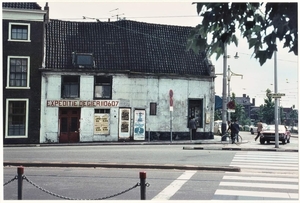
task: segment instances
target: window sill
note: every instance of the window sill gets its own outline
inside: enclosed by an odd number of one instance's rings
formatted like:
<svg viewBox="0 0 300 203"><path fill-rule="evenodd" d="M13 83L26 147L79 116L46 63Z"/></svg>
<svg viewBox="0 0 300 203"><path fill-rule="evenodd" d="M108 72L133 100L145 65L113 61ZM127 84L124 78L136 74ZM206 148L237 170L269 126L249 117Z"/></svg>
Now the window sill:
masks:
<svg viewBox="0 0 300 203"><path fill-rule="evenodd" d="M8 41L13 42L31 42L31 40L19 40L15 39L17 40L13 39L8 39Z"/></svg>

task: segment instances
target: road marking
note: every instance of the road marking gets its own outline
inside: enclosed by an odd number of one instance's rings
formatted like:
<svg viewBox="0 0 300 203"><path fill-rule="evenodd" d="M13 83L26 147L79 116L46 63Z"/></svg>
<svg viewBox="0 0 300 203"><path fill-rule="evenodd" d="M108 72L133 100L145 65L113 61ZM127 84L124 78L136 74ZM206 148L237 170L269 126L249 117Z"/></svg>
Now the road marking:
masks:
<svg viewBox="0 0 300 203"><path fill-rule="evenodd" d="M298 166L292 167L287 167L283 166L281 167L277 166L279 167L275 167L264 165L253 165L237 164L230 164L230 166L235 166L239 167L243 169L248 168L253 168L251 169L255 168L264 170L269 169L285 170L289 170L298 171Z"/></svg>
<svg viewBox="0 0 300 203"><path fill-rule="evenodd" d="M294 199L298 199L298 193L290 193L274 192L270 192L252 191L234 190L217 190L215 194L216 195L234 196L246 196L255 197L272 198L283 198Z"/></svg>
<svg viewBox="0 0 300 203"><path fill-rule="evenodd" d="M251 177L247 176L248 177L242 176L224 176L223 179L226 180L242 180L259 181L264 181L281 182L294 182L298 183L299 179L298 181L297 177L291 178L281 178L277 177L277 174L275 178L274 175L271 177L265 177L249 176ZM244 173L243 174L244 176Z"/></svg>
<svg viewBox="0 0 300 203"><path fill-rule="evenodd" d="M151 200L169 200L184 184L198 171L185 171L185 172L168 186L162 191Z"/></svg>
<svg viewBox="0 0 300 203"><path fill-rule="evenodd" d="M254 183L236 182L222 182L221 181L220 186L230 186L243 187L247 187L264 188L284 189L289 189L298 190L298 185L284 184L274 184L258 183Z"/></svg>

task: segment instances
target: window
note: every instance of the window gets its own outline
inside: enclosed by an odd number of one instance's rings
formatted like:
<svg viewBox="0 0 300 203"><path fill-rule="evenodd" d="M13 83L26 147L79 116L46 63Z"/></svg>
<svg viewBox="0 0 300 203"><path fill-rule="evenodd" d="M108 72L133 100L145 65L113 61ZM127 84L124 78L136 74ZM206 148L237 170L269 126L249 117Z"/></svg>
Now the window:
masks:
<svg viewBox="0 0 300 203"><path fill-rule="evenodd" d="M77 53L73 52L72 55L72 62L75 67L82 68L93 68L94 66L94 62L93 55L90 53Z"/></svg>
<svg viewBox="0 0 300 203"><path fill-rule="evenodd" d="M7 88L29 88L29 73L30 61L29 57L13 56L8 56L8 60L7 65L8 65L7 80Z"/></svg>
<svg viewBox="0 0 300 203"><path fill-rule="evenodd" d="M61 93L61 97L64 98L79 98L79 93L80 77L78 76L62 76L62 83L61 87L62 87Z"/></svg>
<svg viewBox="0 0 300 203"><path fill-rule="evenodd" d="M150 105L150 115L156 115L157 109L157 103L151 102Z"/></svg>
<svg viewBox="0 0 300 203"><path fill-rule="evenodd" d="M30 41L30 24L22 23L9 23L9 41Z"/></svg>
<svg viewBox="0 0 300 203"><path fill-rule="evenodd" d="M14 138L27 137L28 114L28 99L7 99L6 116L6 133L5 137L8 138Z"/></svg>
<svg viewBox="0 0 300 203"><path fill-rule="evenodd" d="M95 76L94 80L95 82L94 97L100 99L111 99L112 97L112 77L110 76Z"/></svg>

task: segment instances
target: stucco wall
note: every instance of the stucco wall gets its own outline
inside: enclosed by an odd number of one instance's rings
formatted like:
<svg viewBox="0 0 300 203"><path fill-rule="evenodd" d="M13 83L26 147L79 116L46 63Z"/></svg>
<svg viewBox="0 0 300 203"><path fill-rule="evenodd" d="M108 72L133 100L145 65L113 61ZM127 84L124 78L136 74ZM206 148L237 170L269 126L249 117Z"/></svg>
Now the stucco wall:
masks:
<svg viewBox="0 0 300 203"><path fill-rule="evenodd" d="M169 91L172 89L174 93L173 98L174 104L172 127L172 132L190 132L187 127L188 105L188 99L203 99L203 103L204 111L203 116L204 120L203 123L204 128L198 129L198 132L212 132L211 124L205 124L205 107L212 116L214 103L210 101L212 85L212 79L177 79L161 78L150 76L149 77L141 76L129 77L124 74L113 75L112 100L120 100L119 108L124 107L131 108L132 112L136 109L146 109L146 131L170 132L170 120L169 97ZM60 91L61 93L61 75L53 73L44 73L42 79L41 134L40 141L45 142L50 140L54 142L58 142L58 107L46 107L46 100L61 100ZM81 107L80 130L80 141L84 142L97 141L118 141L118 125L119 121L118 108L110 108L110 135L93 135L94 117L94 108L88 107ZM80 81L80 100L93 100L94 80L94 75L81 74ZM157 102L157 115L149 115L150 107L150 102ZM131 118L131 124L133 121L133 112Z"/></svg>

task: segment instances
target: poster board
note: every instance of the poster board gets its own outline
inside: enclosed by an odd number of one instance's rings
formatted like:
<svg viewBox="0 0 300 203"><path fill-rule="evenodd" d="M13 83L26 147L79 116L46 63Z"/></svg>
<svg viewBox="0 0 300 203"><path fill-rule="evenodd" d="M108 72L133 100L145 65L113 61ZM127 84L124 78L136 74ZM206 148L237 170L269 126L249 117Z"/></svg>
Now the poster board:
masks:
<svg viewBox="0 0 300 203"><path fill-rule="evenodd" d="M131 126L130 124L131 112L129 108L120 108L119 111L119 139L130 139L130 130Z"/></svg>
<svg viewBox="0 0 300 203"><path fill-rule="evenodd" d="M99 136L99 134L108 135L110 133L109 130L109 126L110 126L109 122L110 118L110 114L103 113L101 114L95 114L94 117L94 134L98 134Z"/></svg>
<svg viewBox="0 0 300 203"><path fill-rule="evenodd" d="M133 139L136 140L145 140L145 110L135 110L134 113L134 132Z"/></svg>

